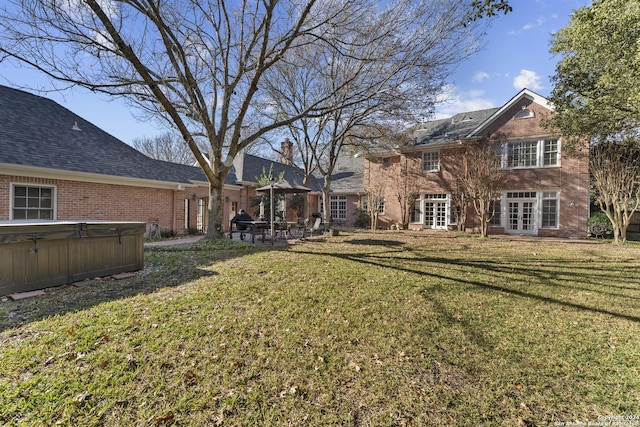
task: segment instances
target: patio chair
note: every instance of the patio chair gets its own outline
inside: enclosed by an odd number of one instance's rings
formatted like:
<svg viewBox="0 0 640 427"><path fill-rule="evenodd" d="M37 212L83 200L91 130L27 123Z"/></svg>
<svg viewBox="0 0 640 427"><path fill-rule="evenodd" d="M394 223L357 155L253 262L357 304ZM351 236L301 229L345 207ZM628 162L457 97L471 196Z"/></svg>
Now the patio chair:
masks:
<svg viewBox="0 0 640 427"><path fill-rule="evenodd" d="M308 226L308 219L305 219L305 227L303 231L303 235L302 237L303 239L309 236L318 235L323 233L324 231L321 227L322 218L318 217L315 220L314 224L310 229Z"/></svg>

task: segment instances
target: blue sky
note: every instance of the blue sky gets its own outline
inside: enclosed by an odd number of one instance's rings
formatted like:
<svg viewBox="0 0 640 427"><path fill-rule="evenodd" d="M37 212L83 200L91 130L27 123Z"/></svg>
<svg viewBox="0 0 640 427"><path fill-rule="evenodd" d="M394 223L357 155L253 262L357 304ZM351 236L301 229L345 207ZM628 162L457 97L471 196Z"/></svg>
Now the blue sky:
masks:
<svg viewBox="0 0 640 427"><path fill-rule="evenodd" d="M436 118L446 117L462 112L501 106L509 100L518 92L525 87L543 96L548 96L552 90L550 78L555 72L555 68L558 58L549 53L551 35L567 25L572 11L580 7L591 4L591 0L510 0L514 12L492 19L490 28L482 41L484 45L483 49L460 65L449 81L449 85L444 91L448 99L436 109Z"/></svg>
<svg viewBox="0 0 640 427"><path fill-rule="evenodd" d="M567 25L571 12L578 7L591 4L591 0L510 0L514 11L491 20L491 25L482 41L483 50L460 64L444 90L446 100L436 110L436 118L448 117L456 113L500 106L504 104L520 90L525 87L545 96L549 95L551 88L550 78L554 73L557 59L549 53L550 39L552 33ZM154 127L152 123L138 121L133 110L122 101L113 100L103 95L97 95L82 89L76 88L58 92L50 92L43 95L54 100L75 113L125 142L130 143L137 137L157 135L165 131ZM6 62L0 64L0 84L15 87L26 86L46 90L52 87L49 80L34 72Z"/></svg>

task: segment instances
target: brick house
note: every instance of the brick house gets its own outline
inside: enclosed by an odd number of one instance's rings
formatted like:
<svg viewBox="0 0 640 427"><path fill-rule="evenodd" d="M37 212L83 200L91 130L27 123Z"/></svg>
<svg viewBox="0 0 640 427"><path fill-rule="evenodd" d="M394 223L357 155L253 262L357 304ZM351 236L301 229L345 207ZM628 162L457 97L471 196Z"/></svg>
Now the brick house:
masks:
<svg viewBox="0 0 640 427"><path fill-rule="evenodd" d="M359 211L366 202L366 193L364 185L364 161L363 157L356 155L356 156L345 153L340 155L337 160L334 170L331 176L331 189L329 199L329 213L332 219L333 224L339 228L352 229L358 225L358 218ZM322 192L319 190L316 203L319 212L321 209ZM320 190L323 178L318 176L313 178Z"/></svg>
<svg viewBox="0 0 640 427"><path fill-rule="evenodd" d="M49 99L0 85L0 162L0 221L25 220L95 220L157 222L162 229L182 234L190 230L206 231L209 185L203 171L198 167L161 161L150 158ZM246 154L239 154L226 178L224 188L223 224L229 224L229 220L241 209L249 210L258 185L256 181L263 169L269 170L272 164L275 177L282 172L287 180L301 181L299 169L286 162L277 162ZM311 197L310 212L317 210L317 190L316 197Z"/></svg>
<svg viewBox="0 0 640 427"><path fill-rule="evenodd" d="M161 229L170 229L181 233L190 228L204 227L203 212L208 202L208 183L200 168L151 159L51 100L9 87L0 86L0 115L3 119L0 125L0 220L96 220L158 222Z"/></svg>
<svg viewBox="0 0 640 427"><path fill-rule="evenodd" d="M347 228L354 228L358 209L366 203L366 191L378 186L384 191L384 202L380 207L380 227L391 227L400 221L402 207L397 196L403 192L417 193L418 197L411 214L410 228L448 229L455 224L451 201L456 161L452 153L459 140L482 137L500 133L506 135L505 164L509 171L509 181L500 198L494 202L499 214L493 218L491 232L573 237L584 237L589 203L587 161L562 155L560 139L540 128L540 119L552 109L543 97L525 89L500 108L458 114L452 118L422 123L412 130L413 143L364 158L342 156L332 176L330 214L337 223ZM209 184L200 168L151 159L49 99L0 85L0 113L4 119L0 126L0 221L24 219L93 220L158 222L161 228L183 233L190 229L206 229ZM283 174L289 182L302 183L302 172L286 157L279 162L241 153L236 158L224 186L224 225L241 209L256 213L251 201L256 195L257 177L272 167L274 177ZM320 178L314 177L306 184L313 189L305 198L304 217L321 209ZM290 221L297 216L291 195L287 195L287 217ZM475 228L474 215L470 215L466 227Z"/></svg>
<svg viewBox="0 0 640 427"><path fill-rule="evenodd" d="M319 209L318 200L319 189L316 182L312 180L305 184L303 171L294 165L291 156L283 156L279 162L247 153L239 153L234 160L232 169L236 185L240 188L236 203L230 201L228 214L231 219L239 209L243 209L253 217L259 217L259 207L255 205L254 199L261 195L255 190L260 187L258 180L262 175L271 173L274 178L282 177L286 182L292 185L311 188L310 192L299 193L302 197L301 205L295 205L296 193L287 192L281 200L281 205L276 207L276 211L280 212L284 208L287 221L295 221L302 213L302 217L309 217ZM265 219L270 214L265 211ZM269 196L265 192L263 196Z"/></svg>
<svg viewBox="0 0 640 427"><path fill-rule="evenodd" d="M369 155L365 163L365 186L369 189L379 186L384 193L384 211L380 218L380 225L389 227L400 222L402 206L397 195L404 193L414 194L417 198L411 210L409 228L452 229L456 224L452 201L456 172L459 161L455 155L455 149L463 140L502 135L502 167L507 170L507 181L500 198L493 202L496 213L490 223L490 233L500 233L578 238L585 237L589 212L589 184L588 161L586 156L569 156L562 152L562 139L541 127L541 120L553 110L545 98L525 88L501 107L458 114L451 118L424 122L412 129L412 141L395 149ZM473 229L480 225L474 211L470 208L465 229Z"/></svg>

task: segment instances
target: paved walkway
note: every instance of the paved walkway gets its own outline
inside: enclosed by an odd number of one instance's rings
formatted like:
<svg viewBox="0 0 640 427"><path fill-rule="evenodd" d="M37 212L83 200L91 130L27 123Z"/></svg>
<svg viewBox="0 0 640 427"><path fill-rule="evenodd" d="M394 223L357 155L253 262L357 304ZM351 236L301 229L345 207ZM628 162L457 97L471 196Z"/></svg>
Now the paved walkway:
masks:
<svg viewBox="0 0 640 427"><path fill-rule="evenodd" d="M203 234L196 236L182 236L177 238L157 241L145 242L144 246L167 246L181 244L194 243L204 238ZM287 239L279 238L274 240L274 246L285 246L301 240L298 238L293 238ZM270 241L267 235L267 237L264 243L262 241L260 236L256 236L254 244L269 246ZM239 234L233 233L233 241L241 241ZM247 243L251 243L251 238L248 234L243 241Z"/></svg>

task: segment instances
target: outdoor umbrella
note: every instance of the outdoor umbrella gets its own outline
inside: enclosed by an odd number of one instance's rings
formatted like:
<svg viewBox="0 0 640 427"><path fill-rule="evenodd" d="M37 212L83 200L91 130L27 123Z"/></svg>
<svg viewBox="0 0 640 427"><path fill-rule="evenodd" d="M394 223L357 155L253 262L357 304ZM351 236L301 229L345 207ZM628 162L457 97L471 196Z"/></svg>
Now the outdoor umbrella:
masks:
<svg viewBox="0 0 640 427"><path fill-rule="evenodd" d="M265 192L269 191L273 188L274 193L283 193L281 194L296 193L311 192L312 189L300 184L295 183L291 184L287 180L283 180L272 184L260 187L255 191L261 192Z"/></svg>
<svg viewBox="0 0 640 427"><path fill-rule="evenodd" d="M270 192L270 207L271 215L270 215L272 243L273 243L274 225L273 211L274 211L273 201L273 197L274 193L286 194L295 193L300 193L313 191L310 188L294 182L293 184L286 180L282 180L265 186L260 187L255 191L262 192Z"/></svg>

